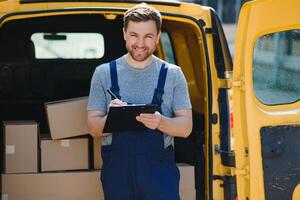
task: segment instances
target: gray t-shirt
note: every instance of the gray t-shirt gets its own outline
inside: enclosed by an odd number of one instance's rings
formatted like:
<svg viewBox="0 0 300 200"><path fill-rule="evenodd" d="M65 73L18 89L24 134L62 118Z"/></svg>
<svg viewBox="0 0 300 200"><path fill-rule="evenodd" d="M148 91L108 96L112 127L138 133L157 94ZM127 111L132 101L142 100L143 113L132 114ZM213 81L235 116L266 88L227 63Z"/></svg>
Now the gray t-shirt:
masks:
<svg viewBox="0 0 300 200"><path fill-rule="evenodd" d="M163 61L157 57L153 56L152 63L142 69L138 69L131 66L126 62L125 55L116 60L117 66L118 82L120 89L120 94L122 101L133 103L143 103L147 104L151 103L158 80L160 69ZM181 70L178 66L167 63L168 65L168 70L164 89L163 102L161 106L162 115L169 117L173 117L175 111L183 109L190 109L191 105L186 80ZM105 63L97 67L92 78L87 110L99 110L107 114L109 104L111 100L111 96L105 91L112 86L111 85L109 63ZM173 137L164 134L164 145L166 147L172 144ZM112 141L112 135L103 138L102 145L110 145Z"/></svg>

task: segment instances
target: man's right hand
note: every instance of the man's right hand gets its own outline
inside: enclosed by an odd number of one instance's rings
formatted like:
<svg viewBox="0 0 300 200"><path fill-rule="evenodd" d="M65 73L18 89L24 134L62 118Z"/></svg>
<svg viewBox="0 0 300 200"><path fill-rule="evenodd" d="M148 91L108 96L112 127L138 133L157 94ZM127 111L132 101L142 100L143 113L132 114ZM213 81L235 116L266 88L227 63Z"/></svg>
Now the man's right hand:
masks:
<svg viewBox="0 0 300 200"><path fill-rule="evenodd" d="M93 111L88 111L87 121L88 127L90 134L94 137L101 137L110 135L112 133L102 133L103 129L106 119L107 114L99 110L91 110ZM108 106L108 110L109 108L110 107L114 107L127 105L127 103L122 101L119 99L113 99Z"/></svg>
<svg viewBox="0 0 300 200"><path fill-rule="evenodd" d="M127 105L127 103L119 99L116 99L112 100L108 106L109 107L115 107Z"/></svg>

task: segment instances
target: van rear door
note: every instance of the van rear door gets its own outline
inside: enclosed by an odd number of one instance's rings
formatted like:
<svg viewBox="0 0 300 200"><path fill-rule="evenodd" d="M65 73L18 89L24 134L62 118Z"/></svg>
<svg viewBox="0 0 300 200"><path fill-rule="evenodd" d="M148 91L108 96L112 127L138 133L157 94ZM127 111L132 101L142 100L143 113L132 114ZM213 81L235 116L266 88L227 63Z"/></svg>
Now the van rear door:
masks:
<svg viewBox="0 0 300 200"><path fill-rule="evenodd" d="M235 154L236 166L235 173L237 180L238 199L299 199L300 191L300 118L300 7L300 1L292 0L259 0L247 3L243 6L239 19L236 42L232 85L233 91L233 131L235 139Z"/></svg>

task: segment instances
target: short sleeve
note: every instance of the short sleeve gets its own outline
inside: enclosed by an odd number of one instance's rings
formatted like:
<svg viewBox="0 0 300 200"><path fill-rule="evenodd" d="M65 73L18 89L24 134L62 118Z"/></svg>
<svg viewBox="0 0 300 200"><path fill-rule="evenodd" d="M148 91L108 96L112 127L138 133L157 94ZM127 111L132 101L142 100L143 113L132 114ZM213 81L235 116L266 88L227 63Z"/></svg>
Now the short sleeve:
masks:
<svg viewBox="0 0 300 200"><path fill-rule="evenodd" d="M97 67L94 73L91 81L89 97L88 103L87 110L99 110L106 113L107 111L107 105L105 92L102 79L101 80L102 72L103 70L98 69L102 66L98 66L100 67Z"/></svg>
<svg viewBox="0 0 300 200"><path fill-rule="evenodd" d="M187 82L183 73L181 69L178 67L176 71L174 93L172 105L172 108L173 112L184 109L190 109L192 108L190 100L189 95L187 84Z"/></svg>

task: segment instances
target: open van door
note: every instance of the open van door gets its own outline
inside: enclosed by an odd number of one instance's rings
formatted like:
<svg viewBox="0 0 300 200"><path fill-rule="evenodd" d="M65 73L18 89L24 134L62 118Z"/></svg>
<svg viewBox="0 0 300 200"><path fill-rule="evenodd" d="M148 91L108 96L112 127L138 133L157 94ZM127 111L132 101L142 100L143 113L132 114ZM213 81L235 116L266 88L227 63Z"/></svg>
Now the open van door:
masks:
<svg viewBox="0 0 300 200"><path fill-rule="evenodd" d="M232 86L233 90L233 127L235 143L236 168L235 173L237 180L238 199L299 199L300 191L300 96L300 1L294 0L257 0L245 4L241 11L238 26L234 59L234 65Z"/></svg>

